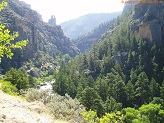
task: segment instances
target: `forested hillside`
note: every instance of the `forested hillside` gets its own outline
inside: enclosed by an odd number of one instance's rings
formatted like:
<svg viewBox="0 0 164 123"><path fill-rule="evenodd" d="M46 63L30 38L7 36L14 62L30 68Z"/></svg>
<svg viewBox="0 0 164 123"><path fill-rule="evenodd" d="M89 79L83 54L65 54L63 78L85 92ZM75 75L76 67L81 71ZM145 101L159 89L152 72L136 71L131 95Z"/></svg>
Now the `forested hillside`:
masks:
<svg viewBox="0 0 164 123"><path fill-rule="evenodd" d="M101 38L103 35L105 33L109 30L111 29L111 31L114 27L115 26L114 23L116 19L116 18L114 19L113 20L102 23L96 28L90 32L81 36L80 36L77 38L73 40L73 41L80 51L82 53L88 52L91 48L92 48L93 44L97 43Z"/></svg>
<svg viewBox="0 0 164 123"><path fill-rule="evenodd" d="M98 117L105 115L102 119L97 118L98 122L105 123L105 119L109 122L115 121L120 122L126 122L130 123L134 121L139 122L148 122L153 123L158 122L162 123L164 116L164 90L163 92L164 84L164 45L163 34L162 32L164 23L162 18L163 12L162 4L138 4L121 15L115 22L115 26L112 30L107 32L101 39L98 44L94 44L91 50L87 53L77 57L69 62L68 64L63 64L58 73L55 74L56 82L54 85L54 91L61 95L68 94L73 98L77 98L84 105L88 111L91 109L97 113ZM97 116L91 111L86 114L83 114L87 122L96 122L95 116ZM90 120L86 118L94 116ZM155 109L152 111L151 107Z"/></svg>
<svg viewBox="0 0 164 123"><path fill-rule="evenodd" d="M60 24L63 30L65 35L71 39L75 39L79 37L80 36L84 35L88 33L98 26L100 24L104 22L109 21L115 18L121 14L121 12L116 12L112 13L101 13L89 14L79 17L79 18L64 22Z"/></svg>

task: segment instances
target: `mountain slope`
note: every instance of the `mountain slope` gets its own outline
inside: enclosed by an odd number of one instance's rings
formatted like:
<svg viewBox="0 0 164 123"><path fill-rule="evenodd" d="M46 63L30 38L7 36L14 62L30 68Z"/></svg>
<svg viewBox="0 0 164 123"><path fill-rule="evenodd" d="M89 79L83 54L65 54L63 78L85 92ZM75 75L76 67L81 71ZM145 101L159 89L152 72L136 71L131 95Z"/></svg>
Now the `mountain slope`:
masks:
<svg viewBox="0 0 164 123"><path fill-rule="evenodd" d="M26 3L19 2L19 0L6 0L7 3L8 1L8 6L0 13L0 17L2 21L6 26L8 28L13 32L14 31L18 31L20 36L16 39L18 40L27 39L28 41L28 45L21 51L16 50L14 51L15 55L12 60L7 59L3 59L2 62L1 67L4 69L12 67L20 67L25 61L32 60L37 52L43 52L47 58L53 57L52 59L56 57L59 54L69 54L70 56L74 56L78 54L79 54L79 50L77 48L64 34L60 26L54 25L52 26L42 21L42 17L35 11L31 9L30 10L30 6L25 4Z"/></svg>
<svg viewBox="0 0 164 123"><path fill-rule="evenodd" d="M157 42L161 45L164 44L164 34L162 33L164 30L164 2L163 4L162 0L161 0L154 2L154 5L152 0L152 4L146 4L146 2L150 2L148 1L145 2L145 4L141 4L131 5L132 6L125 5L124 10L124 11L128 11L129 8L133 9L134 12L133 15L131 23L131 28L136 37L139 37L143 39L147 39L152 42Z"/></svg>
<svg viewBox="0 0 164 123"><path fill-rule="evenodd" d="M121 14L121 12L116 12L114 13L109 13L93 14L88 14L80 17L76 19L65 22L60 24L63 30L65 35L70 38L73 39L77 38L77 37L87 33L91 31L100 24L107 21L111 20Z"/></svg>
<svg viewBox="0 0 164 123"><path fill-rule="evenodd" d="M135 4L132 8L128 10L116 19L114 28L110 31L106 32L97 44L93 45L93 47L89 52L78 57L68 63L68 66L61 67L57 77L61 77L61 75L67 80L71 83L72 81L71 87L61 85L64 82L59 79L54 85L55 89L59 94L64 91L69 94L73 97L76 96L89 112L90 109L95 111L100 117L107 113L121 111L118 113L122 113L127 116L127 120L126 117L123 122L133 122L135 118L130 119L129 114L124 112L126 107L131 107L131 115L135 108L140 110L142 105L150 103L164 105L163 101L164 99L164 49L163 28L164 22L162 18L164 14L163 7L164 4ZM151 117L144 117L143 122L152 122ZM141 111L145 110L148 114L147 108L146 108ZM110 118L104 116L105 120ZM113 114L109 115L107 116L112 116ZM130 110L129 108L126 110Z"/></svg>
<svg viewBox="0 0 164 123"><path fill-rule="evenodd" d="M117 19L112 20L107 22L105 22L101 24L96 28L90 32L84 35L80 36L77 38L73 40L73 41L80 51L82 53L84 53L88 51L92 48L93 44L98 42L100 40L104 33L105 33L111 29L113 29L114 25L114 21Z"/></svg>
<svg viewBox="0 0 164 123"><path fill-rule="evenodd" d="M140 4L136 5L132 4L125 4L124 11L123 9L123 14L127 12L130 8L135 9L133 10L134 12L133 16L131 19L131 30L135 35L135 37L139 37L145 39L147 39L151 41L158 41L159 44L164 44L164 43L162 40L163 37L164 39L163 33L161 33L164 29L163 23L162 23L164 19L164 15L162 13L164 10L162 7L163 6L160 2L160 4L148 5L150 4ZM100 26L96 28L88 33L82 35L77 38L73 39L73 41L80 50L83 53L89 50L92 46L94 42L98 42L101 36L110 29L114 28L113 27L112 24L109 24L113 22L107 22L99 25Z"/></svg>

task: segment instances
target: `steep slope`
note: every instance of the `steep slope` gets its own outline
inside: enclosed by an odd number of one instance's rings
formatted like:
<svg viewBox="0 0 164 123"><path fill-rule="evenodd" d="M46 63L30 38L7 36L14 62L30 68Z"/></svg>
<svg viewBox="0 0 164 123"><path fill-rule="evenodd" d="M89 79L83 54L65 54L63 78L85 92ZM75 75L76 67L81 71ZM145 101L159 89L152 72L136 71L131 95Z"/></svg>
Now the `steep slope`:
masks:
<svg viewBox="0 0 164 123"><path fill-rule="evenodd" d="M143 39L147 39L152 42L154 41L159 43L160 45L164 44L164 33L161 32L164 32L164 3L160 0L157 1L149 0L148 1L142 0L141 3L137 4L128 5L128 2L126 5L125 3L124 12L128 11L129 8L133 9L133 15L131 23L131 28L134 33L136 37L139 37Z"/></svg>
<svg viewBox="0 0 164 123"><path fill-rule="evenodd" d="M60 24L63 30L65 35L70 38L73 39L78 38L78 37L87 33L91 31L95 28L100 24L107 21L111 20L121 14L121 12L117 12L113 13L108 13L92 14L88 14L80 17L76 19L65 22Z"/></svg>
<svg viewBox="0 0 164 123"><path fill-rule="evenodd" d="M146 2L143 4L134 4L134 2L128 3L128 2L126 3L124 8L123 13L124 14L128 11L132 9L133 13L133 14L130 19L131 26L130 27L132 32L134 33L135 37L139 37L143 39L146 39L152 42L152 41L156 41L160 44L164 44L164 42L162 41L164 37L162 32L164 31L164 27L163 23L164 21L164 17L163 13L164 9L162 7L164 6L159 0L159 4L157 3L153 4L153 0L152 2L151 0L152 4L146 4ZM95 29L94 30L75 39L73 41L80 50L83 53L89 50L93 44L94 42L98 42L103 34L114 27L113 25L112 27L113 22L107 22L102 24L101 24Z"/></svg>
<svg viewBox="0 0 164 123"><path fill-rule="evenodd" d="M64 83L58 79L58 80L54 85L59 94L65 90L72 96L76 95L87 110L94 110L97 114L101 116L108 113L119 111L124 112L124 107L140 108L142 104L155 103L163 105L164 93L164 50L163 27L164 23L163 18L164 13L163 8L163 3L158 4L137 4L132 7L116 19L114 28L105 33L97 44L93 45L93 48L87 53L69 62L68 67L64 66L59 72L58 76L64 78L65 77L71 84L71 81L73 86L64 88L60 85ZM148 117L148 121L143 120L143 122L152 122ZM127 119L129 120L129 115L127 115ZM61 90L57 89L61 87ZM93 95L97 95L93 98ZM104 117L105 119L109 117ZM72 91L69 90L76 90Z"/></svg>
<svg viewBox="0 0 164 123"><path fill-rule="evenodd" d="M109 30L114 28L114 21L117 19L112 20L107 22L105 22L101 24L96 28L90 32L81 36L80 36L77 38L73 40L73 41L80 51L82 53L84 53L88 51L92 48L93 44L98 42L103 34L107 32Z"/></svg>
<svg viewBox="0 0 164 123"><path fill-rule="evenodd" d="M14 51L15 55L12 60L9 61L9 59L4 59L2 62L1 67L5 69L11 67L20 67L23 63L24 62L34 58L34 57L36 53L41 51L46 56L52 57L56 57L57 54L69 54L70 56L74 56L78 54L79 54L79 50L77 48L64 34L60 26L56 25L50 25L44 22L43 21L41 15L40 15L35 11L31 9L30 10L30 6L25 4L26 3L19 2L19 0L6 0L8 3L8 5L0 14L1 21L13 32L14 31L18 31L19 33L19 38L16 39L19 40L26 39L28 40L28 44L24 49L23 51L18 51L16 50Z"/></svg>

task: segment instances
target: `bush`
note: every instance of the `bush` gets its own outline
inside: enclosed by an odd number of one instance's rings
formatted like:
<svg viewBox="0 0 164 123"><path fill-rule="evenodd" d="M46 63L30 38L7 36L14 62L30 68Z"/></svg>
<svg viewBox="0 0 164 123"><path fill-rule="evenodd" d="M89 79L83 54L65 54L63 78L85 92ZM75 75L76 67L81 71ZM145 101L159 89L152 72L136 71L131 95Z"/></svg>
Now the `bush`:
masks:
<svg viewBox="0 0 164 123"><path fill-rule="evenodd" d="M30 102L37 101L41 101L45 104L49 103L51 98L51 96L45 91L39 91L35 89L29 89L27 92L26 96L26 100Z"/></svg>
<svg viewBox="0 0 164 123"><path fill-rule="evenodd" d="M54 95L51 100L50 103L47 104L48 107L51 114L53 114L54 118L59 118L61 119L66 118L68 120L73 120L77 122L82 121L83 119L80 113L85 111L85 110L84 106L80 104L80 103L77 99L73 99L68 95L66 94L65 96L61 96L57 94L54 94Z"/></svg>
<svg viewBox="0 0 164 123"><path fill-rule="evenodd" d="M91 110L87 111L89 112L83 112L81 113L84 119L87 123L99 123L99 119L96 112Z"/></svg>
<svg viewBox="0 0 164 123"><path fill-rule="evenodd" d="M27 74L26 75L25 71L17 70L13 68L11 68L10 71L8 71L5 75L5 79L6 81L10 81L12 85L15 85L18 90L22 89L26 89L30 87L29 82L29 80Z"/></svg>
<svg viewBox="0 0 164 123"><path fill-rule="evenodd" d="M46 106L47 106L49 113L53 115L55 119L59 119L70 120L72 122L83 122L83 119L80 113L85 111L85 110L84 106L80 104L80 102L76 99L72 99L69 95L61 96L57 94L49 95L47 92L43 91L39 91L35 89L29 89L26 95L27 102L28 101L43 101Z"/></svg>
<svg viewBox="0 0 164 123"><path fill-rule="evenodd" d="M18 95L17 91L18 93L18 89L13 85L9 82L8 81L0 80L1 88L2 91L11 95Z"/></svg>

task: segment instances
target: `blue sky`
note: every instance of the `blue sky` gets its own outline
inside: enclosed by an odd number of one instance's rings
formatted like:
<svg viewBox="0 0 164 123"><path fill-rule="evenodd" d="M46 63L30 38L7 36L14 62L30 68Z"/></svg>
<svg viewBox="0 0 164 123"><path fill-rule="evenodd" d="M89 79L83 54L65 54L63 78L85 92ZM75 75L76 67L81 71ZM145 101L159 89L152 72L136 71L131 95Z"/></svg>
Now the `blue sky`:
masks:
<svg viewBox="0 0 164 123"><path fill-rule="evenodd" d="M19 1L24 1L29 4L31 4L32 9L33 9L39 12L42 16L44 21L48 21L48 19L52 16L50 15L55 15L57 22L57 24L59 24L65 21L66 21L77 18L83 15L90 13L108 13L117 11L121 11L123 9L123 5L121 2L121 0L21 0Z"/></svg>

